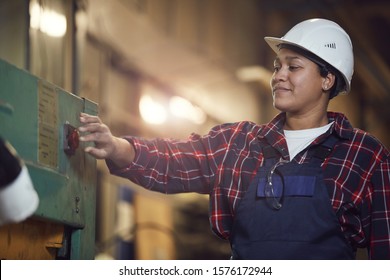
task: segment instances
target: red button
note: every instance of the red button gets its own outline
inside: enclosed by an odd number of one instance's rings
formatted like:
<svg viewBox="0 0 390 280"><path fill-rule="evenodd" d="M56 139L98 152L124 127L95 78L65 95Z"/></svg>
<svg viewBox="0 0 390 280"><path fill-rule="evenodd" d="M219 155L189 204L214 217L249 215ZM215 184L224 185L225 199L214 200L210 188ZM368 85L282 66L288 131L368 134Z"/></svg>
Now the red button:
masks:
<svg viewBox="0 0 390 280"><path fill-rule="evenodd" d="M66 123L64 126L64 135L66 135L66 137L64 137L64 151L67 155L71 156L75 154L76 150L79 146L79 134L78 130L74 127Z"/></svg>
<svg viewBox="0 0 390 280"><path fill-rule="evenodd" d="M79 134L77 130L75 128L68 136L68 146L70 149L75 151L79 146Z"/></svg>

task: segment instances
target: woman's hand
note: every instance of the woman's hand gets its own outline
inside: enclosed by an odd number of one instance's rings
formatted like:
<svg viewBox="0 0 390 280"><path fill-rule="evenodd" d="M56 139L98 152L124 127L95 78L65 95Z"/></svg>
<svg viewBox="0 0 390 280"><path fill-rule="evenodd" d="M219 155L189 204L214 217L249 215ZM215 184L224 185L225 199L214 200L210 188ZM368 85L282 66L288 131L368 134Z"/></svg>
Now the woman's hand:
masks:
<svg viewBox="0 0 390 280"><path fill-rule="evenodd" d="M94 116L84 113L80 113L80 121L83 125L77 129L83 134L85 134L78 139L82 142L94 142L95 146L89 146L85 148L85 152L98 159L104 159L113 161L118 167L124 167L130 164L134 158L134 148L127 140L116 137L112 134L108 126L103 123L98 116Z"/></svg>

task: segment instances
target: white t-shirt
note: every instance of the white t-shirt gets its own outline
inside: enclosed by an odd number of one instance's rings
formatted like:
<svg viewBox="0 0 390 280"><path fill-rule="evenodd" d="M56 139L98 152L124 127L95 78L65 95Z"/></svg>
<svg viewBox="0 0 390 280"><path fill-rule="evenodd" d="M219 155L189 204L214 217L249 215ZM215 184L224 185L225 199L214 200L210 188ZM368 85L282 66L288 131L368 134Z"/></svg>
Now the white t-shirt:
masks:
<svg viewBox="0 0 390 280"><path fill-rule="evenodd" d="M299 130L284 130L285 137L286 139L290 157L291 161L297 154L303 150L313 142L316 138L324 133L329 129L333 122L321 127L309 129Z"/></svg>

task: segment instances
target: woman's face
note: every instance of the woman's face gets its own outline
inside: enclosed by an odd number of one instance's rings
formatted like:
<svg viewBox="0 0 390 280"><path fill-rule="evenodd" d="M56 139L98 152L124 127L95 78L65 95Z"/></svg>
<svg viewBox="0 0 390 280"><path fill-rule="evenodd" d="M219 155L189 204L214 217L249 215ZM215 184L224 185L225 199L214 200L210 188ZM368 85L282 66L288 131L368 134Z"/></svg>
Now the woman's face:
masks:
<svg viewBox="0 0 390 280"><path fill-rule="evenodd" d="M320 76L318 65L298 53L282 47L278 53L274 63L274 70L271 81L273 100L274 107L281 111L295 114L299 114L307 112L317 108L324 108L324 104L327 104L329 97L323 90L327 79Z"/></svg>

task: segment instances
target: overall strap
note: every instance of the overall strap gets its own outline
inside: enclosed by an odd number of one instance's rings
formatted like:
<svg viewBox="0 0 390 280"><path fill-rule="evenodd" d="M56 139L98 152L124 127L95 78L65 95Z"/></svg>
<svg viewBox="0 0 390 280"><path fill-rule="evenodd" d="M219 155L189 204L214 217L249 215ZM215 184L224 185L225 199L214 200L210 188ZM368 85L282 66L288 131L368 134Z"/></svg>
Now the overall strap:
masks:
<svg viewBox="0 0 390 280"><path fill-rule="evenodd" d="M330 155L335 145L339 140L335 135L331 134L325 141L315 147L311 148L313 160L318 161L321 163Z"/></svg>
<svg viewBox="0 0 390 280"><path fill-rule="evenodd" d="M264 162L263 167L270 168L280 159L282 155L281 154L279 151L270 145L269 144L263 147L262 148L263 155L264 159Z"/></svg>
<svg viewBox="0 0 390 280"><path fill-rule="evenodd" d="M276 158L277 158L281 156L279 152L274 148L270 145L269 145L262 147L263 151L263 155L265 159Z"/></svg>

